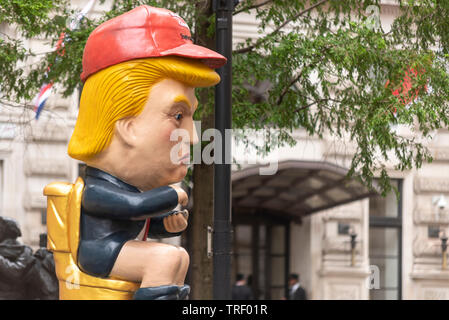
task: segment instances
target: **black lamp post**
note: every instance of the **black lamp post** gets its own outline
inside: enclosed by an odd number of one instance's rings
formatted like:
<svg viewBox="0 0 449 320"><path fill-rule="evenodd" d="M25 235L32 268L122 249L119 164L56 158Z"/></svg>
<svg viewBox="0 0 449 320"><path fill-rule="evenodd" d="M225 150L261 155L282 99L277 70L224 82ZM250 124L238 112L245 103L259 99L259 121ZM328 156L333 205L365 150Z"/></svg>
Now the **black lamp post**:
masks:
<svg viewBox="0 0 449 320"><path fill-rule="evenodd" d="M357 234L356 234L354 229L352 227L349 231L350 240L351 250L351 266L355 266L355 256L356 240Z"/></svg>
<svg viewBox="0 0 449 320"><path fill-rule="evenodd" d="M226 139L225 129L231 129L232 117L232 17L234 7L239 1L231 0L213 0L213 9L216 15L216 51L227 58L227 64L217 70L221 78L221 82L216 86L215 97L215 127L220 133L222 138L221 155L221 163L215 163L214 168L214 223L213 246L213 297L218 300L231 299L231 250L232 246L231 207L231 142ZM216 149L221 146L215 146Z"/></svg>
<svg viewBox="0 0 449 320"><path fill-rule="evenodd" d="M442 258L442 269L445 270L446 270L447 266L447 244L448 238L444 232L443 231L440 238L441 240Z"/></svg>

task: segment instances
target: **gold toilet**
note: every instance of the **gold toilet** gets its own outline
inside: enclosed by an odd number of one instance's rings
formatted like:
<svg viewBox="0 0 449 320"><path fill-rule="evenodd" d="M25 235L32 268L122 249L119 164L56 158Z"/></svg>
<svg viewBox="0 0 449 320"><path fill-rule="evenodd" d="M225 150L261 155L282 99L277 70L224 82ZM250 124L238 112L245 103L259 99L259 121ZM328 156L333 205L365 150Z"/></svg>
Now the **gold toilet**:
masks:
<svg viewBox="0 0 449 320"><path fill-rule="evenodd" d="M123 300L132 299L135 291L139 289L140 284L138 283L117 279L112 277L108 278L100 278L89 275L80 270L77 264L77 255L80 236L80 224L81 202L82 193L84 186L84 181L79 177L74 184L65 182L55 182L48 185L44 188L44 195L47 196L47 228L48 240L47 248L53 253L55 262L56 273L59 283L59 298L62 300Z"/></svg>

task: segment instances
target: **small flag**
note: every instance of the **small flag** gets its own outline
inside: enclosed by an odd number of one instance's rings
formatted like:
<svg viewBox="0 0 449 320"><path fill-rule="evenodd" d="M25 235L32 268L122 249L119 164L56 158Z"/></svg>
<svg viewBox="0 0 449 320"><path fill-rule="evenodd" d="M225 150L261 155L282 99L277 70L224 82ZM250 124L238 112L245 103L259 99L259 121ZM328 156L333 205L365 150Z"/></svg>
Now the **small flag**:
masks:
<svg viewBox="0 0 449 320"><path fill-rule="evenodd" d="M36 114L35 118L38 119L41 112L44 106L46 101L50 95L52 90L52 87L53 83L47 83L49 84L44 84L41 88L39 93L35 99L35 105L34 110Z"/></svg>
<svg viewBox="0 0 449 320"><path fill-rule="evenodd" d="M388 80L385 85L385 88L392 87L391 90L392 94L406 107L404 108L409 108L410 104L417 100L420 94L428 92L428 88L427 84L421 88L417 88L414 90L412 90L413 83L417 81L417 77L425 73L425 68L418 71L413 68L409 68L405 71L405 75L399 85L395 86ZM397 117L397 107L392 110L394 116Z"/></svg>

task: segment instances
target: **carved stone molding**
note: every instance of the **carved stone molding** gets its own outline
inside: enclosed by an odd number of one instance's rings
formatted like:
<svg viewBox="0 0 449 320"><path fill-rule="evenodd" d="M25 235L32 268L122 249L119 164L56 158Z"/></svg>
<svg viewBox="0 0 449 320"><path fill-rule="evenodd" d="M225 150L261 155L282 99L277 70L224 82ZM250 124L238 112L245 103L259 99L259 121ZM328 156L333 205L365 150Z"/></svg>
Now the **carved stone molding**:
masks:
<svg viewBox="0 0 449 320"><path fill-rule="evenodd" d="M325 254L322 258L321 265L321 271L329 276L329 274L337 270L347 270L348 274L359 268L365 264L363 257L359 254L355 255L354 265L352 265L352 258L350 253L347 252L342 254L340 253L329 254Z"/></svg>
<svg viewBox="0 0 449 320"><path fill-rule="evenodd" d="M440 161L445 162L449 161L449 148L437 147L429 148L429 149L434 161Z"/></svg>
<svg viewBox="0 0 449 320"><path fill-rule="evenodd" d="M0 153L4 153L3 154L7 153L11 153L13 149L13 146L12 141L5 140L1 141L0 139Z"/></svg>
<svg viewBox="0 0 449 320"><path fill-rule="evenodd" d="M27 210L40 209L45 209L47 206L47 200L45 196L44 196L42 192L26 192L24 195L23 203L24 207Z"/></svg>
<svg viewBox="0 0 449 320"><path fill-rule="evenodd" d="M67 160L61 159L53 159L33 158L35 159L27 158L24 163L24 171L26 176L46 176L69 177L69 164Z"/></svg>
<svg viewBox="0 0 449 320"><path fill-rule="evenodd" d="M445 225L449 224L449 208L447 209L440 210L439 212L435 212L435 209L422 207L418 207L414 209L414 220L415 224L426 224L441 225Z"/></svg>
<svg viewBox="0 0 449 320"><path fill-rule="evenodd" d="M326 300L358 300L362 299L363 281L359 283L348 283L348 281L341 282L343 281L330 281L325 285L324 298ZM348 276L352 278L349 274ZM349 280L348 278L344 280Z"/></svg>
<svg viewBox="0 0 449 320"><path fill-rule="evenodd" d="M399 8L398 2L394 0L381 0L380 2L381 6L388 5L388 6L392 6L394 8Z"/></svg>
<svg viewBox="0 0 449 320"><path fill-rule="evenodd" d="M322 218L324 222L331 221L338 221L345 222L350 221L357 222L361 220L362 218L362 212L359 210L341 210L343 211L338 211L326 212L323 216Z"/></svg>
<svg viewBox="0 0 449 320"><path fill-rule="evenodd" d="M414 183L414 188L416 193L428 192L443 193L449 193L449 180L448 178L426 177L416 177Z"/></svg>
<svg viewBox="0 0 449 320"><path fill-rule="evenodd" d="M50 125L44 125L40 124L35 126L29 126L25 128L25 137L27 142L31 142L35 141L42 142L66 142L70 139L68 127L64 126Z"/></svg>
<svg viewBox="0 0 449 320"><path fill-rule="evenodd" d="M325 143L324 153L324 157L336 156L345 157L352 157L353 155L356 151L356 147L353 143L349 142L345 142L328 140Z"/></svg>
<svg viewBox="0 0 449 320"><path fill-rule="evenodd" d="M410 274L411 279L413 279L417 285L416 292L416 299L421 300L449 300L449 271L444 271L440 270L436 271L433 271L415 271Z"/></svg>
<svg viewBox="0 0 449 320"><path fill-rule="evenodd" d="M349 240L343 239L340 237L325 237L322 242L323 246L323 254L333 254L337 253L342 254L347 254L351 252L351 245ZM362 243L361 241L357 241L356 243L356 247L355 248L356 254L359 254Z"/></svg>
<svg viewBox="0 0 449 320"><path fill-rule="evenodd" d="M12 123L2 122L0 122L0 139L3 140L11 140L15 138L17 134L18 129L16 124Z"/></svg>
<svg viewBox="0 0 449 320"><path fill-rule="evenodd" d="M422 299L425 300L445 300L449 299L449 290L446 288L423 288L422 291Z"/></svg>
<svg viewBox="0 0 449 320"><path fill-rule="evenodd" d="M394 15L398 14L398 8L395 7L395 6L388 3L389 4L383 5L382 6L380 12L382 14L390 14Z"/></svg>
<svg viewBox="0 0 449 320"><path fill-rule="evenodd" d="M420 237L416 237L413 243L413 252L415 257L438 257L442 255L441 247L441 243L440 240L430 240L426 238Z"/></svg>
<svg viewBox="0 0 449 320"><path fill-rule="evenodd" d="M346 253L350 252L350 245L349 241L345 241L338 238L332 237L334 238L325 238L322 243L323 247L323 254L340 253Z"/></svg>
<svg viewBox="0 0 449 320"><path fill-rule="evenodd" d="M65 110L69 109L70 106L72 102L70 96L69 98L65 98L61 95L59 94L55 94L48 99L46 109L48 110L61 109Z"/></svg>
<svg viewBox="0 0 449 320"><path fill-rule="evenodd" d="M439 283L444 282L448 282L449 285L449 272L448 270L442 271L444 270L420 270L418 271L413 271L410 275L410 277L414 280L427 280L439 282Z"/></svg>
<svg viewBox="0 0 449 320"><path fill-rule="evenodd" d="M320 269L318 273L320 277L337 277L339 278L344 277L359 278L363 279L371 275L371 273L369 269L358 267L326 267L328 268L324 268Z"/></svg>
<svg viewBox="0 0 449 320"><path fill-rule="evenodd" d="M330 287L331 292L331 296L330 299L335 300L358 300L360 299L359 288L358 286L338 285L331 285Z"/></svg>

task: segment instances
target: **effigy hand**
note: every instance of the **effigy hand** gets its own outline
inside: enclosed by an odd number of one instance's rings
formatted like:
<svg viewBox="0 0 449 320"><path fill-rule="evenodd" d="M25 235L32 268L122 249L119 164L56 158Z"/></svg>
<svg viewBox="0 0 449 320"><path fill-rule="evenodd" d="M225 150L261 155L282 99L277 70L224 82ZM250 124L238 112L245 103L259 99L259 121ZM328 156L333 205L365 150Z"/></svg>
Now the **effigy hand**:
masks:
<svg viewBox="0 0 449 320"><path fill-rule="evenodd" d="M188 202L188 196L186 192L180 187L176 185L170 185L170 187L171 187L177 192L178 196L178 203L182 206L187 206Z"/></svg>
<svg viewBox="0 0 449 320"><path fill-rule="evenodd" d="M175 233L180 232L186 229L188 224L187 219L188 221L188 216L189 214L187 210L184 210L168 216L164 218L163 223L166 230L171 233Z"/></svg>

